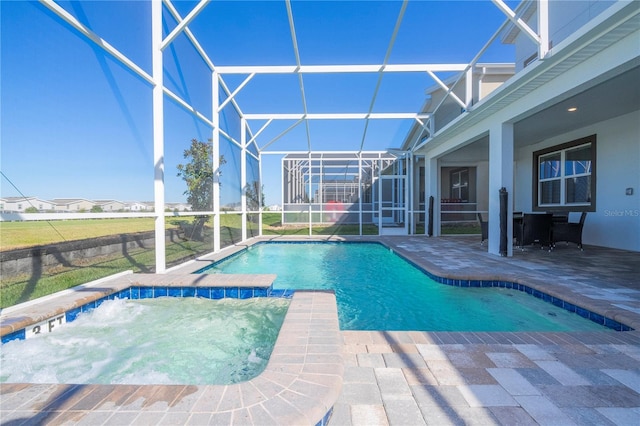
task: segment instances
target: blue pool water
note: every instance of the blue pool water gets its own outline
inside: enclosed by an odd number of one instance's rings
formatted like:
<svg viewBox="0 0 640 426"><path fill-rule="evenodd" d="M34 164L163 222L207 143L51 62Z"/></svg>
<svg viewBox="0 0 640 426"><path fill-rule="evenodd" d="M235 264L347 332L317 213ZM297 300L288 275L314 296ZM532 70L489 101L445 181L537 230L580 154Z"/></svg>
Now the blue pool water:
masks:
<svg viewBox="0 0 640 426"><path fill-rule="evenodd" d="M520 291L502 288L476 288L450 286L433 281L422 271L380 244L374 243L262 243L207 268L204 273L277 273L274 289L332 289L336 294L341 330L371 330L470 331L570 331L607 330L607 328Z"/></svg>
<svg viewBox="0 0 640 426"><path fill-rule="evenodd" d="M92 311L80 314L76 320L52 332L24 340L14 340L0 346L0 383L67 383L124 384L230 384L249 380L261 373L267 364L289 305L289 300L276 298L228 299L215 300L191 297L159 297L161 298L131 300L125 299L108 300Z"/></svg>

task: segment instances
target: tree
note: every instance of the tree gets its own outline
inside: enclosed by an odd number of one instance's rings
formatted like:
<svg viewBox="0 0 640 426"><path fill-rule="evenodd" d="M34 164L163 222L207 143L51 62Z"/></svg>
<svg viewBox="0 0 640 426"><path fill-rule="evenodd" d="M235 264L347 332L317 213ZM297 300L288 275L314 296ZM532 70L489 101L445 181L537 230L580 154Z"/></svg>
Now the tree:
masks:
<svg viewBox="0 0 640 426"><path fill-rule="evenodd" d="M245 193L247 202L247 210L252 211L256 211L265 206L264 185L260 186L258 181L252 181L246 185L245 189Z"/></svg>
<svg viewBox="0 0 640 426"><path fill-rule="evenodd" d="M182 178L188 186L183 195L187 195L187 201L191 206L193 211L208 211L213 209L213 182L214 174L212 158L213 158L213 148L210 140L206 143L192 138L190 147L184 151L183 155L185 160L190 160L185 164L179 164L177 167L178 171L177 176ZM220 166L226 163L222 154L219 158Z"/></svg>
<svg viewBox="0 0 640 426"><path fill-rule="evenodd" d="M38 213L39 211L36 207L30 206L25 209L25 213Z"/></svg>
<svg viewBox="0 0 640 426"><path fill-rule="evenodd" d="M103 208L102 207L98 205L95 205L91 207L90 212L95 213L101 213L103 212Z"/></svg>

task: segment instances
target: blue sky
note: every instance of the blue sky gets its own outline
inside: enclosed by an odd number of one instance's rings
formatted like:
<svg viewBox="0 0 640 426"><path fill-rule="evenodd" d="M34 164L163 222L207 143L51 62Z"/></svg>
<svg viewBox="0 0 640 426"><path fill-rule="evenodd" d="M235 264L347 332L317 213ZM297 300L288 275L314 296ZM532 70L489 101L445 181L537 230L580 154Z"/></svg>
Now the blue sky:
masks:
<svg viewBox="0 0 640 426"><path fill-rule="evenodd" d="M23 194L46 199L72 197L95 199L146 200L153 199L153 160L151 87L36 2L1 1L0 108L0 169ZM302 65L382 64L403 2L397 1L292 1L292 10ZM471 1L410 1L388 62L394 64L421 63L468 63L506 18L489 0ZM189 26L215 65L295 65L295 56L284 1L213 2ZM151 74L150 29L150 3L143 1L58 2L61 6L146 71ZM378 74L303 75L308 112L367 112L378 80ZM182 35L165 52L165 85L206 115L211 115L211 77L208 69ZM176 175L176 165L184 161L181 154L193 138L205 140L211 136L211 129L170 101L165 101L165 176L167 201L184 201L184 184ZM244 113L300 113L304 111L297 75L258 75L236 97ZM435 84L425 73L384 75L374 106L373 112L417 112L425 101L424 89ZM362 141L365 122L353 120L309 123L313 150L358 150ZM380 150L401 144L411 121L370 121L364 144L364 150ZM267 205L280 203L279 157L269 156L263 167ZM278 151L307 149L306 129L303 123L268 148ZM223 195L229 202L238 185L232 182L239 169L239 159L228 152L223 178ZM512 62L511 48L496 43L481 60L485 62ZM262 146L293 124L293 120L271 123L257 142ZM17 190L2 177L0 196L19 196ZM173 4L184 17L198 2L178 1ZM232 91L246 76L227 76L225 80ZM250 123L255 133L265 122L257 120ZM168 18L165 31L170 31L175 24Z"/></svg>

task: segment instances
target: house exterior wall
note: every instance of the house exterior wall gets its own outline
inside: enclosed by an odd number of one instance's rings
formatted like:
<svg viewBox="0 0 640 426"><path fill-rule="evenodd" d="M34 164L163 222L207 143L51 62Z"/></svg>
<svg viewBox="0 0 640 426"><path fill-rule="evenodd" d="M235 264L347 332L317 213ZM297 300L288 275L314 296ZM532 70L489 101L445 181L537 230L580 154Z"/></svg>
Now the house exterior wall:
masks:
<svg viewBox="0 0 640 426"><path fill-rule="evenodd" d="M120 211L124 210L125 206L125 204L121 202L117 201L113 201L111 202L106 203L102 204L99 204L102 209L106 212L116 211Z"/></svg>
<svg viewBox="0 0 640 426"><path fill-rule="evenodd" d="M614 3L616 0L574 0L570 1L560 0L551 0L549 3L549 38L551 47L555 46ZM519 32L515 41L516 71L523 69L527 61L538 52L537 46L524 33ZM534 12L529 20L527 20L528 25L535 30L538 26L537 12ZM535 7L533 3L527 7Z"/></svg>
<svg viewBox="0 0 640 426"><path fill-rule="evenodd" d="M586 244L630 250L640 251L640 132L637 122L640 122L640 111L634 112L554 137L516 151L516 188L533 188L533 152L593 134L597 135L596 150L596 211L588 213L584 227L583 240ZM525 190L514 194L514 211L531 211L533 202L530 191ZM633 188L633 195L625 195L626 188Z"/></svg>

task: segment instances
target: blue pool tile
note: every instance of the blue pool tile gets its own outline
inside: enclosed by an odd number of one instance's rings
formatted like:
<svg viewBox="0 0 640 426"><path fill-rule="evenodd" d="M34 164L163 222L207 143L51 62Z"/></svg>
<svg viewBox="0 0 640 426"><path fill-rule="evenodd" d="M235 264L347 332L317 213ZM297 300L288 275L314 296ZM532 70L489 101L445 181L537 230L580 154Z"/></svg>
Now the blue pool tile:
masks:
<svg viewBox="0 0 640 426"><path fill-rule="evenodd" d="M604 316L601 315L593 312L590 312L589 317L590 320L598 324L603 325L605 324L605 321Z"/></svg>
<svg viewBox="0 0 640 426"><path fill-rule="evenodd" d="M139 299L140 297L140 288L138 287L132 287L130 288L131 292L130 297L132 300Z"/></svg>
<svg viewBox="0 0 640 426"><path fill-rule="evenodd" d="M546 302L551 303L552 297L549 295L545 293L542 293L542 299Z"/></svg>
<svg viewBox="0 0 640 426"><path fill-rule="evenodd" d="M196 291L197 290L193 287L183 287L182 290L182 297L195 297Z"/></svg>
<svg viewBox="0 0 640 426"><path fill-rule="evenodd" d="M251 288L241 288L239 292L239 298L241 299L245 299L252 298L253 296L253 289Z"/></svg>
<svg viewBox="0 0 640 426"><path fill-rule="evenodd" d="M154 297L164 297L168 296L168 288L166 287L155 287L154 290Z"/></svg>
<svg viewBox="0 0 640 426"><path fill-rule="evenodd" d="M589 311L580 307L576 307L576 313L582 317L588 319L589 317Z"/></svg>
<svg viewBox="0 0 640 426"><path fill-rule="evenodd" d="M564 308L564 303L562 299L559 299L555 297L551 297L551 303L556 306L562 308Z"/></svg>
<svg viewBox="0 0 640 426"><path fill-rule="evenodd" d="M209 287L200 287L196 288L196 295L197 297L210 299L211 297L211 288Z"/></svg>
<svg viewBox="0 0 640 426"><path fill-rule="evenodd" d="M267 297L269 288L259 287L258 288L254 288L254 297Z"/></svg>
<svg viewBox="0 0 640 426"><path fill-rule="evenodd" d="M171 297L182 297L182 293L181 288L177 287L169 287L168 290L168 296Z"/></svg>
<svg viewBox="0 0 640 426"><path fill-rule="evenodd" d="M119 299L130 299L131 297L131 288L127 288L127 289L122 290L119 292L118 292L116 297Z"/></svg>
<svg viewBox="0 0 640 426"><path fill-rule="evenodd" d="M238 287L225 287L225 293L224 291L225 298L233 298L238 299L239 297L239 291Z"/></svg>
<svg viewBox="0 0 640 426"><path fill-rule="evenodd" d="M153 298L154 296L154 288L152 287L141 287L139 290L139 298L142 299L146 299Z"/></svg>
<svg viewBox="0 0 640 426"><path fill-rule="evenodd" d="M96 305L96 303L97 302L93 301L85 304L81 306L82 312L88 312L94 309Z"/></svg>
<svg viewBox="0 0 640 426"><path fill-rule="evenodd" d="M211 293L211 298L216 300L225 298L224 297L224 293L225 293L223 288L212 288Z"/></svg>
<svg viewBox="0 0 640 426"><path fill-rule="evenodd" d="M617 331L621 331L623 325L616 321L605 317L604 320L604 325L609 328L613 329Z"/></svg>
<svg viewBox="0 0 640 426"><path fill-rule="evenodd" d="M65 312L65 318L66 322L71 322L76 319L76 318L82 311L81 307L77 307L79 308L74 308Z"/></svg>
<svg viewBox="0 0 640 426"><path fill-rule="evenodd" d="M4 344L13 340L23 340L26 338L26 334L25 329L22 329L2 336L1 343Z"/></svg>

